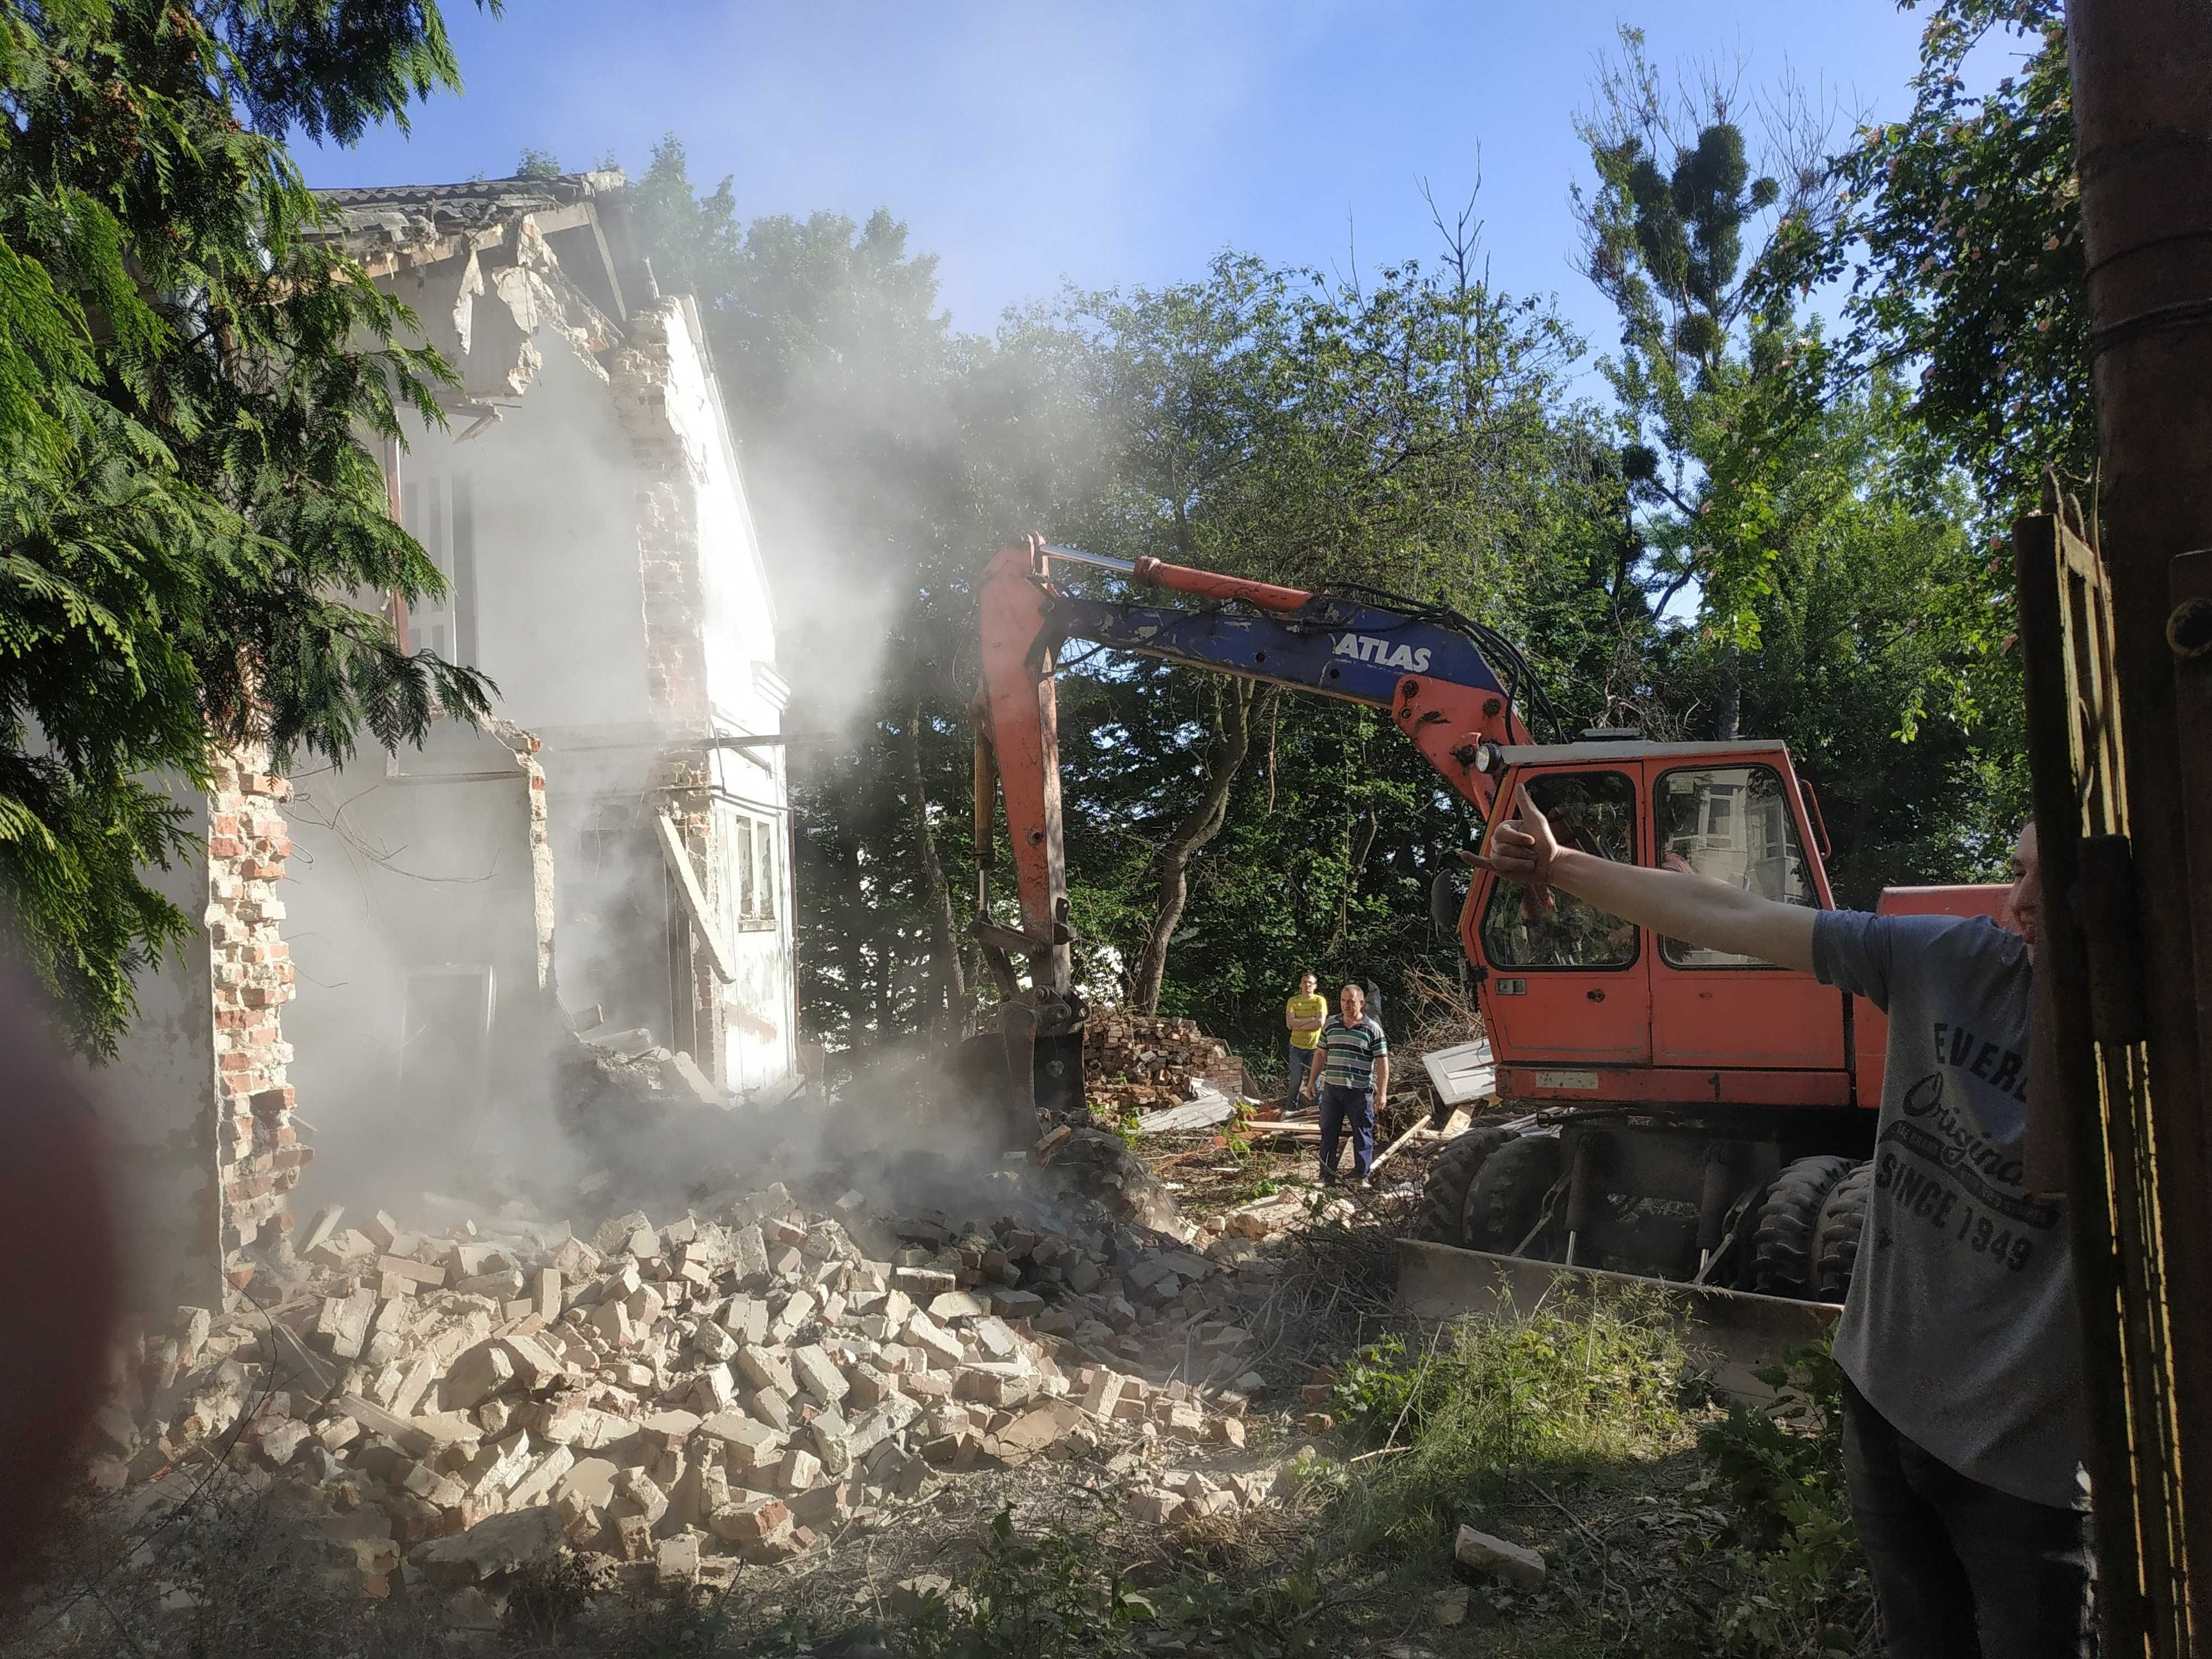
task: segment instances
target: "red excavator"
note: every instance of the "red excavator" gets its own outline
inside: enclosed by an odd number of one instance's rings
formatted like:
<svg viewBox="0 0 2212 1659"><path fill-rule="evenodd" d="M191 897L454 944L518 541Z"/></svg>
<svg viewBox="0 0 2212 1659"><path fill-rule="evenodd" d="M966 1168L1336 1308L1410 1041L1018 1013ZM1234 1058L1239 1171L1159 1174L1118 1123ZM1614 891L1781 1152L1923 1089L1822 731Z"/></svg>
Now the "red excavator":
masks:
<svg viewBox="0 0 2212 1659"><path fill-rule="evenodd" d="M998 1039L1014 1099L1062 1117L1083 1108L1082 1004L1073 983L1053 678L1063 645L1073 640L1381 708L1488 826L1525 785L1562 840L1597 855L1691 870L1789 903L1831 908L1819 799L1779 740L1647 743L1630 730L1563 731L1523 655L1498 633L1447 609L1358 586L1311 592L1144 558L1132 563L1048 545L1033 536L994 556L980 590L982 684L975 702L976 931L1004 997ZM1436 1241L1480 1250L1784 1296L1839 1301L1848 1284L1865 1206L1887 1029L1880 1012L1796 971L1648 934L1563 893L1541 905L1517 884L1477 871L1456 919L1497 1067L1498 1094L1532 1109L1522 1122L1460 1135L1434 1159L1425 1191L1423 1231ZM1018 930L990 919L994 795L1002 791L1021 912ZM1881 908L1995 915L2002 887L1891 889ZM1200 603L1168 606L1084 596L1054 580L1057 567L1187 596Z"/></svg>

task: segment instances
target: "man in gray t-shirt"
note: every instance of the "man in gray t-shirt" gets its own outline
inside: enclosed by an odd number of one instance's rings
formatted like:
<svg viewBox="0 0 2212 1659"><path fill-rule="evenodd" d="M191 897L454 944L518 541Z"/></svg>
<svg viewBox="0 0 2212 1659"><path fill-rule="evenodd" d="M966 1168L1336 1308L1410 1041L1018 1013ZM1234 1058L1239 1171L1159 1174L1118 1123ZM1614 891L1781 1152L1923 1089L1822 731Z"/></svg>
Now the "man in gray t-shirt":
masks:
<svg viewBox="0 0 2212 1659"><path fill-rule="evenodd" d="M1890 1016L1890 1038L1866 1229L1835 1346L1836 1358L1863 1397L1897 1429L1964 1474L2014 1497L2069 1509L2075 1503L2084 1425L2078 1331L2066 1218L2058 1204L2029 1199L2021 1184L2032 967L2027 941L1982 919L1819 913L1813 934L1814 969L1823 981L1866 997Z"/></svg>
<svg viewBox="0 0 2212 1659"><path fill-rule="evenodd" d="M1866 1229L1834 1350L1846 1379L1845 1462L1855 1521L1872 1565L1889 1650L1898 1659L2057 1659L2080 1651L2087 1603L2087 1540L2078 1470L2085 1441L2078 1328L2068 1230L2061 1207L2029 1198L2021 1183L2033 944L2039 896L2033 826L2021 836L2005 931L1982 920L1823 912L1773 902L1704 877L1615 863L1560 846L1524 792L1516 820L1498 825L1481 865L1538 890L1553 886L1665 936L1810 972L1885 1009L1890 1030Z"/></svg>

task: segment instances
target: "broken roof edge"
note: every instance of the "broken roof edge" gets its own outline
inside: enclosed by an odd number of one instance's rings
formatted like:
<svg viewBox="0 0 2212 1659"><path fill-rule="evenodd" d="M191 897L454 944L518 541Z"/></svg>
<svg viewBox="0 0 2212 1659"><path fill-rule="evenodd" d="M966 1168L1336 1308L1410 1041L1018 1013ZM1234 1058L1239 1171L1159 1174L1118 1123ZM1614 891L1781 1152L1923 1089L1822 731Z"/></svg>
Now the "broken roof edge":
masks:
<svg viewBox="0 0 2212 1659"><path fill-rule="evenodd" d="M332 212L339 226L338 239L350 243L357 237L389 243L395 217L416 220L429 232L448 234L618 194L628 189L627 175L617 168L544 177L520 176L497 179L479 179L455 183L320 188L312 193ZM331 240L329 230L309 234Z"/></svg>
<svg viewBox="0 0 2212 1659"><path fill-rule="evenodd" d="M326 223L309 233L312 239L339 248L376 281L453 259L519 249L527 226L560 261L550 239L580 232L586 240L582 261L569 275L596 308L608 312L615 322L627 322L630 299L651 298L654 287L629 236L625 196L629 181L618 168L544 177L519 177L440 185L358 186L318 190L313 193L326 212Z"/></svg>

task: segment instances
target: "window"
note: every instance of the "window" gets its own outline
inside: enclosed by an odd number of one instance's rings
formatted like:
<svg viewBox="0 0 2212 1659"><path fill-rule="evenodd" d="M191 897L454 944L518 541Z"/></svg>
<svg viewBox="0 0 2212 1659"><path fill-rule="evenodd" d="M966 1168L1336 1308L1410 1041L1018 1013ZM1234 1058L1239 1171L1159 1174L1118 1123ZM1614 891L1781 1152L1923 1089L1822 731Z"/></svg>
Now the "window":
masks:
<svg viewBox="0 0 2212 1659"><path fill-rule="evenodd" d="M725 804L720 809L723 843L722 919L731 934L773 928L777 921L780 892L778 848L781 837L780 822L773 817Z"/></svg>
<svg viewBox="0 0 2212 1659"><path fill-rule="evenodd" d="M1485 909L1481 931L1485 953L1494 966L1516 969L1620 969L1635 963L1638 948L1636 928L1568 894L1553 890L1552 910L1533 912L1523 884L1500 879L1494 884ZM1634 860L1636 789L1626 773L1604 771L1542 775L1529 781L1528 790L1548 819L1559 844L1620 862Z"/></svg>
<svg viewBox="0 0 2212 1659"><path fill-rule="evenodd" d="M401 524L418 542L447 581L444 596L421 595L407 607L408 649L426 650L463 665L476 666L477 578L471 481L467 476L428 473L401 477Z"/></svg>
<svg viewBox="0 0 2212 1659"><path fill-rule="evenodd" d="M1767 765L1681 769L1661 775L1653 796L1655 838L1661 862L1669 867L1686 868L1781 902L1815 907L1818 902L1780 773ZM1665 962L1680 967L1760 967L1759 960L1665 939L1660 946Z"/></svg>

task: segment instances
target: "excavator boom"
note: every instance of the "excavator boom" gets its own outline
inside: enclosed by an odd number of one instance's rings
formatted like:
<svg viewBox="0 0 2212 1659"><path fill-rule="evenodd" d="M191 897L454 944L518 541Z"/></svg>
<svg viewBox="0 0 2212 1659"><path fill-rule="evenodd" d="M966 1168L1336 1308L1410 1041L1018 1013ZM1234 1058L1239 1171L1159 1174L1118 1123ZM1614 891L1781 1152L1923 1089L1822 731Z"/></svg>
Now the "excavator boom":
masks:
<svg viewBox="0 0 2212 1659"><path fill-rule="evenodd" d="M1023 924L1017 936L978 916L986 941L1029 955L1034 986L1067 992L1067 925L1053 679L1061 647L1073 640L1384 708L1456 792L1488 815L1500 749L1531 739L1516 697L1486 658L1474 626L1444 611L1354 594L1320 594L1146 559L1127 562L1048 547L1035 538L1000 550L988 569L981 592L982 684L976 704L978 742L988 744L995 766L979 759L978 779L993 770L1004 790ZM1048 578L1053 562L1109 569L1133 581L1214 601L1202 607L1182 608L1094 599L1062 592Z"/></svg>
<svg viewBox="0 0 2212 1659"><path fill-rule="evenodd" d="M1054 679L1062 647L1073 640L1383 708L1455 790L1488 816L1502 748L1531 740L1512 687L1537 696L1517 652L1492 635L1490 646L1519 671L1504 680L1483 650L1483 630L1445 610L1362 592L1317 593L1143 558L1131 562L1048 546L1033 536L1000 550L987 569L980 596L982 682L975 703L978 890L974 925L1008 1008L1008 1066L1015 1096L1033 1089L1040 1103L1080 1102L1080 1005L1073 985ZM1053 563L1105 569L1124 579L1208 602L1182 608L1095 599L1063 592L1050 580ZM990 917L990 789L994 781L1003 793L1021 920L1009 929ZM1020 989L1012 963L1025 957L1030 985Z"/></svg>

